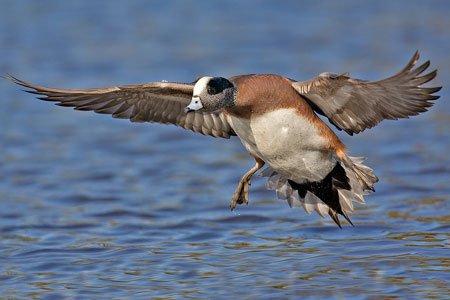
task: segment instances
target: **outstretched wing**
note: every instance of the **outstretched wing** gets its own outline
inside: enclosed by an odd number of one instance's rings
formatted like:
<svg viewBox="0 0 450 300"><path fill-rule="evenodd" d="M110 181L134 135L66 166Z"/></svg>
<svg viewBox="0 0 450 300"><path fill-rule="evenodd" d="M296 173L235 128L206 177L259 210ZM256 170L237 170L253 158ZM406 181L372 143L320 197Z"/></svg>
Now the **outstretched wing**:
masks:
<svg viewBox="0 0 450 300"><path fill-rule="evenodd" d="M345 131L351 135L372 127L385 119L395 120L399 118L406 118L427 111L427 107L434 105L428 100L435 100L440 97L432 94L439 91L442 87L433 87L425 88L420 86L436 77L437 69L425 75L420 76L429 66L429 60L415 69L413 69L419 58L418 50L406 67L394 76L378 81L366 81L350 78L348 73L340 75L329 73L322 73L317 77L307 81L299 82L293 81L292 85L296 91L307 99L313 108L317 112L326 116L336 127Z"/></svg>
<svg viewBox="0 0 450 300"><path fill-rule="evenodd" d="M29 83L10 76L10 80L31 90L26 92L44 96L37 99L48 101L56 101L59 106L73 107L77 110L87 110L105 114L110 114L115 118L129 119L133 122L154 122L166 124L173 124L206 135L227 138L235 134L224 116L220 111L211 113L198 111L185 113L184 109L191 101L194 84L186 84L162 82L153 82L144 84L119 86L107 88L72 90L47 88Z"/></svg>

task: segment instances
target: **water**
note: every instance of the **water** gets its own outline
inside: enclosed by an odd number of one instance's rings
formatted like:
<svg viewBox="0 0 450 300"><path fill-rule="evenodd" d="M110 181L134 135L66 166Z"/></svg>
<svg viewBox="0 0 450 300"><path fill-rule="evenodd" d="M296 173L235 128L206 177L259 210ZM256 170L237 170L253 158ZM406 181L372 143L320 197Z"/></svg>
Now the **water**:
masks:
<svg viewBox="0 0 450 300"><path fill-rule="evenodd" d="M449 298L450 268L450 165L450 104L449 100L450 1L380 1L364 4L357 1L248 2L72 1L7 1L0 2L0 70L42 85L70 88L96 87L161 80L190 81L197 76L272 72L303 80L324 71L351 72L355 77L377 79L399 71L417 48L441 72L434 85L443 85L442 97L429 113L408 120L388 121L373 129L352 137L339 134L351 149L350 154L370 157L367 162L380 178L376 193L366 198L367 205L357 205L352 220L356 227L346 225L342 231L328 219L289 207L264 188L265 181L256 177L251 187L250 204L230 212L228 205L240 176L254 164L236 138L229 140L206 137L170 126L131 123L92 113L79 112L38 101L7 81L0 79L0 299L184 299L188 298L221 299L324 299L395 299Z"/></svg>

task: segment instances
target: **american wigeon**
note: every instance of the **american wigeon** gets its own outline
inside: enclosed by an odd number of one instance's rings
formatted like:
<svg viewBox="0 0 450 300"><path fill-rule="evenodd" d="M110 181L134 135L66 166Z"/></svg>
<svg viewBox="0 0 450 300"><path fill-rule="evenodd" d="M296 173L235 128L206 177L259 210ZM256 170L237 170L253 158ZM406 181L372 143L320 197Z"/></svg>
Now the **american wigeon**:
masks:
<svg viewBox="0 0 450 300"><path fill-rule="evenodd" d="M114 117L129 119L133 122L155 122L175 125L206 135L225 138L237 135L250 155L254 157L256 164L241 178L230 204L233 210L237 204L248 203L248 191L252 175L266 164L268 168L259 175L269 177L266 188L275 190L278 198L287 200L291 207L302 206L308 214L315 210L321 217L328 213L340 228L339 213L351 223L347 213L353 211L352 201L364 203L363 196L374 190L373 185L378 179L369 167L362 164L363 157L351 157L346 154L347 148L333 131L315 113L326 116L331 124L351 135L372 127L385 119L407 118L427 110L439 96L433 95L442 87L420 87L436 76L437 71L419 76L429 65L429 61L414 69L420 55L417 51L406 67L394 76L378 81L364 81L351 78L348 73L343 74L323 73L313 79L301 82L273 74L236 76L228 79L219 77L203 77L190 84L160 82L95 89L68 90L48 88L31 84L13 77L8 78L14 82L31 89L27 92L44 96L38 99L60 102L56 105L73 107L78 110L92 110L98 113L110 114Z"/></svg>

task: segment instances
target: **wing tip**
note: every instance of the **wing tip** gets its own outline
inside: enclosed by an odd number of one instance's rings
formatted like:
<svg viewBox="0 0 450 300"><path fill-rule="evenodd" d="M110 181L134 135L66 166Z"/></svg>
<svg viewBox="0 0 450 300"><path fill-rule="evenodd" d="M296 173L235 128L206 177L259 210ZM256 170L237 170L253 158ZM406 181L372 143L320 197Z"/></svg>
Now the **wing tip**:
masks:
<svg viewBox="0 0 450 300"><path fill-rule="evenodd" d="M430 100L432 101L436 100L440 98L440 95L429 95L428 99L426 100ZM434 103L427 102L431 105L428 106L430 107L434 105Z"/></svg>
<svg viewBox="0 0 450 300"><path fill-rule="evenodd" d="M417 48L413 56L413 60L416 62L419 60L420 56L420 50L418 49Z"/></svg>
<svg viewBox="0 0 450 300"><path fill-rule="evenodd" d="M419 52L418 48L408 63L398 74L402 74L402 73L410 71L417 63L420 57L420 50Z"/></svg>
<svg viewBox="0 0 450 300"><path fill-rule="evenodd" d="M42 95L49 96L46 94L42 92L44 92L46 88L41 87L30 83L20 79L8 73L7 74L6 76L0 76L16 84L24 87L28 89L23 89L22 91L33 94L38 95ZM48 101L50 99L40 99L42 100L46 100Z"/></svg>
<svg viewBox="0 0 450 300"><path fill-rule="evenodd" d="M420 53L419 49L417 49L414 54L411 60L411 63L413 67L416 63L417 63L420 58Z"/></svg>
<svg viewBox="0 0 450 300"><path fill-rule="evenodd" d="M1 77L14 83L22 86L29 87L27 86L25 81L21 80L14 76L9 73L5 73L7 74L0 76Z"/></svg>

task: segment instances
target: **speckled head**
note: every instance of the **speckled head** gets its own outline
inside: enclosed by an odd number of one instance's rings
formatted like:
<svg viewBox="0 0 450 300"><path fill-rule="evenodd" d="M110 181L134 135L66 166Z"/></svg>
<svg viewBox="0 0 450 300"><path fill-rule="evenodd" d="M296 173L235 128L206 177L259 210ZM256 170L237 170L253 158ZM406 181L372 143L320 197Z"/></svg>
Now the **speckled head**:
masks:
<svg viewBox="0 0 450 300"><path fill-rule="evenodd" d="M186 112L202 109L209 112L218 110L227 107L233 106L235 101L235 94L236 90L233 84L225 78L219 77L212 77L206 76L199 79L194 86L193 95L191 102L185 109Z"/></svg>

